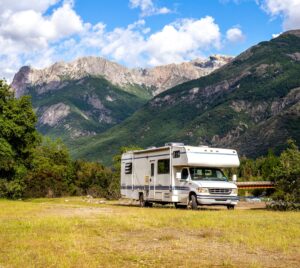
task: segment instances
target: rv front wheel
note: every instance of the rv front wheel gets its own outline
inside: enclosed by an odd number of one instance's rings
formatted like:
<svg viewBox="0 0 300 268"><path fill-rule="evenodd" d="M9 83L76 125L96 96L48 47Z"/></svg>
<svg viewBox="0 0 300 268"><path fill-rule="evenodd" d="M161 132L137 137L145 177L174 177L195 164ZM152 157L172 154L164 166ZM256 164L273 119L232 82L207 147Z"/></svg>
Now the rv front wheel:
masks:
<svg viewBox="0 0 300 268"><path fill-rule="evenodd" d="M233 205L227 205L227 209L230 210L234 210L235 206Z"/></svg>
<svg viewBox="0 0 300 268"><path fill-rule="evenodd" d="M196 195L194 194L193 193L190 197L190 199L189 206L190 206L192 210L196 210L198 208L197 199Z"/></svg>

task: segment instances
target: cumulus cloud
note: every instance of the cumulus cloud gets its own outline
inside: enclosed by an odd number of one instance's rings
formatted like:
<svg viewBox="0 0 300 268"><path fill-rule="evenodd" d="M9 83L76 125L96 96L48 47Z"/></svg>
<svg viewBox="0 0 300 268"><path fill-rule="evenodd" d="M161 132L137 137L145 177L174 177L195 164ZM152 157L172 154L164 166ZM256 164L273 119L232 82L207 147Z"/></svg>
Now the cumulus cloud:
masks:
<svg viewBox="0 0 300 268"><path fill-rule="evenodd" d="M234 43L243 42L245 40L245 36L240 28L236 27L234 27L227 30L226 34L226 38L229 42Z"/></svg>
<svg viewBox="0 0 300 268"><path fill-rule="evenodd" d="M152 15L167 14L171 12L171 10L166 7L163 7L159 8L155 6L152 0L130 0L129 2L129 6L132 8L140 8L141 12L141 17L152 16Z"/></svg>
<svg viewBox="0 0 300 268"><path fill-rule="evenodd" d="M0 1L1 5L2 13L9 12L15 12L25 10L33 10L37 12L44 12L51 6L55 4L61 0L29 0L31 1L25 0L20 0L16 1L8 0L2 0Z"/></svg>
<svg viewBox="0 0 300 268"><path fill-rule="evenodd" d="M220 48L221 42L221 36L219 26L215 23L213 18L209 16L198 20L190 19L186 19L178 21L172 24L167 25L160 31L151 35L147 41L145 48L149 55L149 59L148 63L151 65L163 64L182 61L188 59L192 55L200 54L207 49L216 48Z"/></svg>
<svg viewBox="0 0 300 268"><path fill-rule="evenodd" d="M0 4L7 3L7 8L0 10L0 76L11 80L15 72L23 65L31 65L36 68L42 68L61 60L69 61L79 57L92 55L104 57L130 67L141 67L180 62L213 53L222 48L223 40L218 24L209 16L197 19L182 19L168 24L159 30L154 32L147 26L145 20L141 19L125 27L118 27L112 30L108 30L105 24L101 22L94 24L83 22L80 16L75 11L71 1L51 0L20 0L16 3L10 3L16 1L0 0ZM227 38L234 41L239 40L244 35L233 28L227 31ZM154 9L152 1L135 2L145 13L149 6ZM141 7L144 2L145 7Z"/></svg>
<svg viewBox="0 0 300 268"><path fill-rule="evenodd" d="M26 63L31 63L35 59L42 57L45 64L51 61L51 45L63 39L83 31L84 27L82 20L73 9L71 1L66 1L62 3L58 0L22 0L16 1L4 0L0 0L1 7L0 14L0 39L1 75L5 77L10 78L14 66ZM54 5L59 5L49 14L44 14Z"/></svg>
<svg viewBox="0 0 300 268"><path fill-rule="evenodd" d="M68 53L74 51L73 55L79 52L84 55L87 48L89 52L93 51L100 55L124 64L130 67L143 66L152 66L180 62L204 55L211 50L221 48L221 35L219 27L214 21L212 17L208 16L197 20L195 19L185 19L166 25L159 31L148 34L149 29L145 24L145 20L140 20L123 28L116 28L110 32L105 30L105 27L101 27L101 31L97 33L93 27L88 31L85 34L77 44L71 44Z"/></svg>
<svg viewBox="0 0 300 268"><path fill-rule="evenodd" d="M30 50L32 49L32 45L39 47L47 46L48 41L54 41L59 39L82 31L83 27L80 17L76 14L69 4L65 4L52 12L54 13L49 17L43 15L43 13L33 10L34 9L23 10L12 13L6 17L5 22L3 19L0 28L0 32L1 36L7 39L25 43L26 44L31 44Z"/></svg>
<svg viewBox="0 0 300 268"><path fill-rule="evenodd" d="M283 30L287 30L300 28L300 0L263 0L265 1L260 1L260 4L263 9L264 10L269 14L274 17L279 16L283 18Z"/></svg>

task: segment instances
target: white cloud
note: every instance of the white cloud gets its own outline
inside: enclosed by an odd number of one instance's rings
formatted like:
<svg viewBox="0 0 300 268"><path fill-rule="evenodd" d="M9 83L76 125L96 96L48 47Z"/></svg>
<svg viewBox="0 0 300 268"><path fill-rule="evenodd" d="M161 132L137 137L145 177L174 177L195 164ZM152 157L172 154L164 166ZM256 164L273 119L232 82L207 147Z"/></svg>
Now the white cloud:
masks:
<svg viewBox="0 0 300 268"><path fill-rule="evenodd" d="M211 16L198 19L182 19L166 25L156 32L152 32L143 19L137 21L125 27L119 27L108 31L106 25L100 22L95 24L83 22L80 16L73 10L72 0L34 0L30 1L21 0L13 4L7 0L0 0L0 4L7 3L7 9L0 10L0 76L11 80L15 72L23 65L31 65L36 68L42 68L61 60L69 61L79 57L92 55L105 57L130 67L140 67L179 62L192 59L214 53L221 48L224 41L218 25ZM152 1L136 1L135 4L139 6L144 5L141 11L149 10L149 5L157 11L159 9L153 6ZM232 32L230 28L228 35Z"/></svg>
<svg viewBox="0 0 300 268"><path fill-rule="evenodd" d="M72 35L82 32L84 28L83 22L73 9L71 1L66 1L62 3L58 0L21 0L17 1L5 0L0 0L1 7L0 14L0 56L2 60L0 67L1 75L10 79L12 70L14 70L21 64L28 63L36 63L38 58L44 59L43 62L48 63L52 60L50 55L53 51L52 45L57 42ZM45 14L51 7L57 7L49 14Z"/></svg>
<svg viewBox="0 0 300 268"><path fill-rule="evenodd" d="M77 53L86 54L88 48L89 52L93 51L100 55L124 64L131 67L144 66L149 66L179 62L186 60L190 60L203 55L208 51L221 48L221 34L218 26L212 17L206 17L198 20L192 19L184 19L164 26L162 30L149 34L150 29L146 27L144 20L140 20L134 23L129 25L125 28L116 28L112 31L108 32L102 27L100 32L97 34L94 29L90 29L81 39L79 43L71 45L67 53L74 51L73 56Z"/></svg>
<svg viewBox="0 0 300 268"><path fill-rule="evenodd" d="M185 19L169 25L167 25L160 31L151 35L148 40L145 48L149 55L149 59L148 64L152 65L163 64L174 62L177 62L189 59L189 55L201 54L204 51L213 48L220 48L221 40L221 36L219 28L212 17L207 16L207 17L197 20L189 19Z"/></svg>
<svg viewBox="0 0 300 268"><path fill-rule="evenodd" d="M46 47L49 41L54 41L59 39L82 31L83 27L80 17L74 12L69 4L65 4L52 12L54 13L49 17L45 16L41 13L31 9L19 11L12 13L6 19L1 21L0 30L0 34L4 37L8 39L33 45L39 47Z"/></svg>
<svg viewBox="0 0 300 268"><path fill-rule="evenodd" d="M243 42L245 40L245 36L240 28L236 27L234 27L227 30L226 34L226 38L229 42L234 43Z"/></svg>
<svg viewBox="0 0 300 268"><path fill-rule="evenodd" d="M144 36L139 29L142 29L145 22L142 20L130 25L126 28L117 28L112 31L105 34L102 39L103 43L101 50L101 54L106 57L112 58L114 60L118 62L122 62L129 66L136 66L143 63L142 56L146 43Z"/></svg>
<svg viewBox="0 0 300 268"><path fill-rule="evenodd" d="M260 4L263 9L269 14L274 17L279 16L283 17L283 30L287 30L300 28L300 0L262 0L264 1L260 1Z"/></svg>
<svg viewBox="0 0 300 268"><path fill-rule="evenodd" d="M171 10L166 7L159 8L154 5L152 0L129 0L129 6L132 8L140 8L141 10L141 17L145 17L154 15L165 14L171 13Z"/></svg>
<svg viewBox="0 0 300 268"><path fill-rule="evenodd" d="M26 10L34 10L34 11L43 13L44 12L51 6L55 4L61 0L20 0L16 1L12 0L0 0L0 2L2 11L8 12L6 11L16 12Z"/></svg>

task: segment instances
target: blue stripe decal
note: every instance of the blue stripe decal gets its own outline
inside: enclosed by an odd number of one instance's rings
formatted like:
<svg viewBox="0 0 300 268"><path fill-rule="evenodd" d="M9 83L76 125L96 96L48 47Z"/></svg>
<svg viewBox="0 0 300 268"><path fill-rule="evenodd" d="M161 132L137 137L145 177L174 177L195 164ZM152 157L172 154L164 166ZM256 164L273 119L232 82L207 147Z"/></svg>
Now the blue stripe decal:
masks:
<svg viewBox="0 0 300 268"><path fill-rule="evenodd" d="M133 190L131 189L138 190L171 190L169 189L175 190L188 191L192 190L188 187L184 186L172 186L174 187L166 186L162 186L162 185L154 187L154 186L137 185L134 185L133 187L129 185L125 186L121 186L121 189L126 190ZM239 200L239 197L237 196L229 196L231 195L225 196L206 195L197 195L197 198L200 199L213 199L218 201L229 200Z"/></svg>
<svg viewBox="0 0 300 268"><path fill-rule="evenodd" d="M134 185L133 187L130 185L126 185L128 186L121 186L121 189L126 189L130 190L134 189L147 190L178 190L189 191L190 189L189 187L181 186L176 186L170 187L172 186L166 186L158 185L154 187L155 186L139 185Z"/></svg>

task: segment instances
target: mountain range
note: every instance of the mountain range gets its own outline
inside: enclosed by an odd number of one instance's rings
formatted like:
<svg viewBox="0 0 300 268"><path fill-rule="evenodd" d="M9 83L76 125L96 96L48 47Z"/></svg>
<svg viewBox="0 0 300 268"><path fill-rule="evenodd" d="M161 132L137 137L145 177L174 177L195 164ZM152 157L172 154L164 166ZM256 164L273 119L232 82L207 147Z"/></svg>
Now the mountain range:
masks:
<svg viewBox="0 0 300 268"><path fill-rule="evenodd" d="M24 66L16 75L12 84L17 95L30 94L39 117L39 128L42 133L57 136L61 135L66 141L74 157L97 160L110 164L111 158L121 146L136 145L143 147L158 146L171 141L178 141L193 145L201 144L222 147L231 147L237 149L241 155L255 157L265 154L271 149L278 153L283 149L288 138L294 138L299 145L300 137L300 29L283 33L279 37L255 45L233 59L225 57L213 57L205 61L194 61L177 65L171 65L147 69L133 69L128 72L117 73L118 68L126 68L113 64L114 68L111 72L97 72L98 61L104 66L107 61L99 58L86 58L75 61L77 68L69 68L68 64L59 63L44 70L35 70ZM75 129L81 131L79 135L71 136ZM95 63L91 66L86 62L90 59ZM110 78L109 73L115 78Z"/></svg>
<svg viewBox="0 0 300 268"><path fill-rule="evenodd" d="M208 74L227 63L231 61L231 57L215 55L203 60L197 59L193 61L144 69L140 68L130 69L100 57L84 57L68 63L60 62L44 69L34 69L28 66L23 66L14 77L12 84L17 97L28 94L31 96L33 105L38 116L38 129L42 134L54 137L60 137L67 143L81 137L90 137L102 132L123 121L155 95L176 85Z"/></svg>

